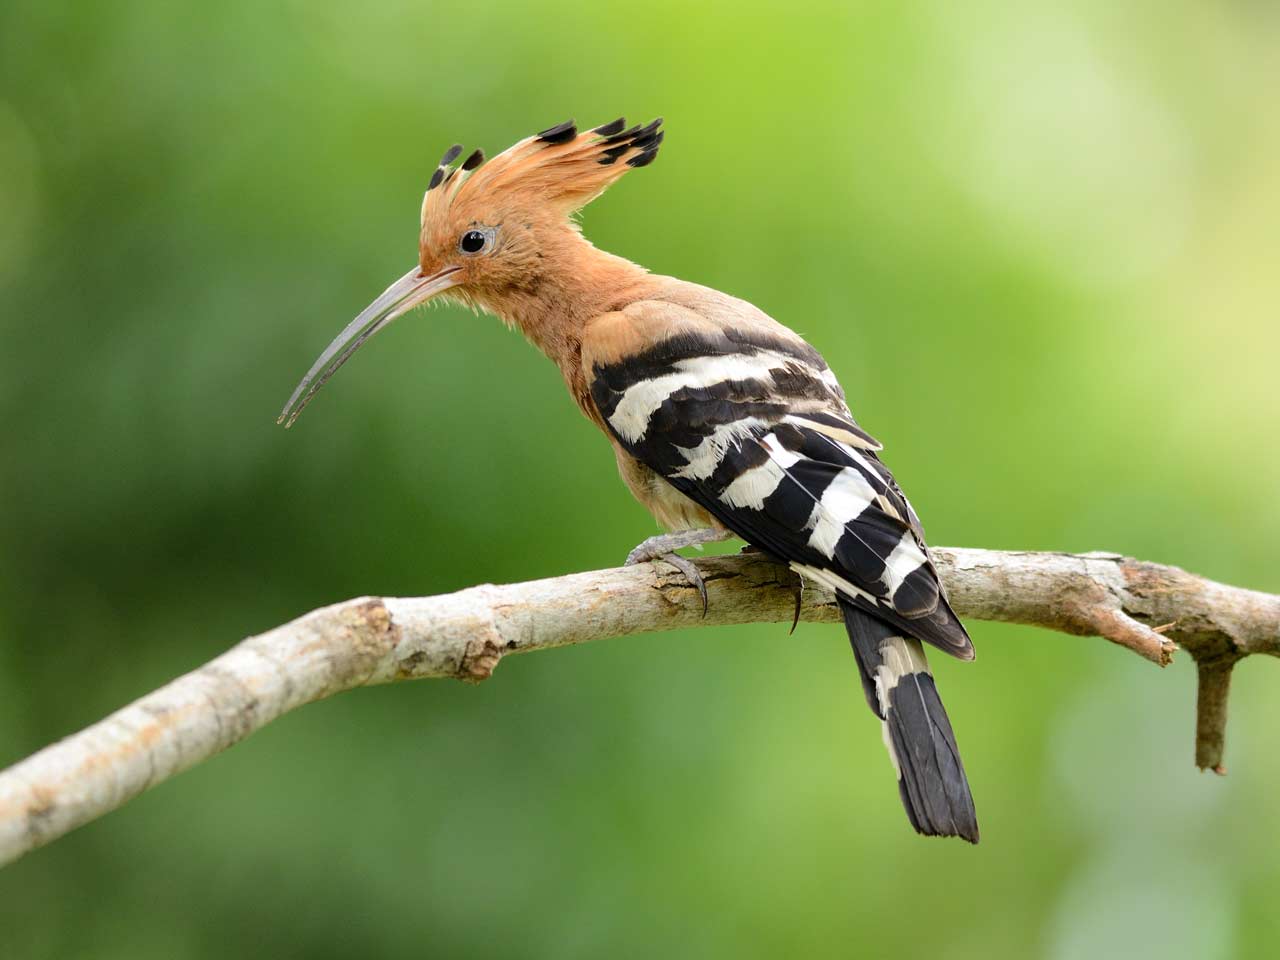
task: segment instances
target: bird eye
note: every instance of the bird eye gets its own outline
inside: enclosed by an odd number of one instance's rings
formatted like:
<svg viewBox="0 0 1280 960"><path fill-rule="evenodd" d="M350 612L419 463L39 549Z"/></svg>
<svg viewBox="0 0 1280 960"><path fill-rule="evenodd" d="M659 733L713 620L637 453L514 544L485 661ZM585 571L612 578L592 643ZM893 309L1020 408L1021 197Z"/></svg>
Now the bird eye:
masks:
<svg viewBox="0 0 1280 960"><path fill-rule="evenodd" d="M466 254L475 254L481 252L489 243L490 235L484 231L472 229L465 232L459 240L459 249Z"/></svg>

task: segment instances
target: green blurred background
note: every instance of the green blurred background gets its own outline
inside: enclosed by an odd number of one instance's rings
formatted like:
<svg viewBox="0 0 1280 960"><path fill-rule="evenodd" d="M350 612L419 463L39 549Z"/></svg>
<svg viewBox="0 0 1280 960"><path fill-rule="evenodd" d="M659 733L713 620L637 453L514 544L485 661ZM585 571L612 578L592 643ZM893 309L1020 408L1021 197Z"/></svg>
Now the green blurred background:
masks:
<svg viewBox="0 0 1280 960"><path fill-rule="evenodd" d="M495 320L448 308L406 318L360 354L288 434L273 424L281 403L328 339L414 259L419 200L438 155L455 140L493 152L557 120L667 117L663 155L585 212L592 241L641 264L747 297L822 349L940 545L1127 552L1252 587L1277 591L1280 249L1280 7L1261 2L559 4L37 2L8 0L0 19L0 764L14 761L259 632L316 606L360 594L418 595L614 565L655 526L619 483L608 447L574 410L553 367ZM979 804L982 845L923 841L909 831L844 638L836 627L710 629L606 642L508 661L480 688L440 682L359 691L290 715L234 749L0 873L0 954L6 958L800 956L1232 958L1275 956L1280 701L1274 664L1248 661L1237 673L1226 781L1191 766L1193 672L1186 658L1164 673L1102 642L974 622L976 664L935 661Z"/></svg>

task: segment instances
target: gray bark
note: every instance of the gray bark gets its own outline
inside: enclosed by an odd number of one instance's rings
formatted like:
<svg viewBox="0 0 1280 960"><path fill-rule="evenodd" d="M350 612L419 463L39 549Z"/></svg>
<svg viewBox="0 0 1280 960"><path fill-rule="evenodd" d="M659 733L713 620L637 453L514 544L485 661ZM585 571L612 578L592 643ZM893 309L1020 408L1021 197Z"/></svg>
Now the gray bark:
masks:
<svg viewBox="0 0 1280 960"><path fill-rule="evenodd" d="M793 620L796 576L762 556L749 554L698 560L710 597L705 619L699 595L675 570L661 562L502 586L482 585L448 595L420 598L359 598L323 608L240 643L224 655L0 773L0 865L13 861L239 741L291 709L360 686L423 678L486 679L504 656L616 636L705 625ZM1249 654L1280 655L1280 597L1215 583L1174 568L1112 555L1005 552L937 547L933 552L954 606L962 617L1036 625L1072 634L1102 636L1161 666L1169 662L1177 644L1196 660L1200 674L1196 739L1196 764L1221 773L1229 676L1235 663ZM806 585L798 616L806 621L835 622L841 618L829 592Z"/></svg>

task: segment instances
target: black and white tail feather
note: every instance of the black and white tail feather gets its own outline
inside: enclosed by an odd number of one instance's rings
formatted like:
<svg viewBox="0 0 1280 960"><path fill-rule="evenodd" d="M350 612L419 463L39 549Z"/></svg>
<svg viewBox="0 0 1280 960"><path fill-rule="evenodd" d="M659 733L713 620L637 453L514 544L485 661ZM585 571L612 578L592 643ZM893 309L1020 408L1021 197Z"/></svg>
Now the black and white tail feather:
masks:
<svg viewBox="0 0 1280 960"><path fill-rule="evenodd" d="M801 575L832 588L839 599L869 705L883 722L885 742L899 778L899 792L911 823L919 833L979 840L975 811L952 729L926 662L921 640L965 660L974 658L971 640L946 600L917 516L877 454L881 446L855 423L833 374L816 350L785 328L766 319L744 327L698 328L664 338L617 362L594 367L591 396L613 435L625 449L743 539L788 562ZM643 318L644 302L629 307Z"/></svg>
<svg viewBox="0 0 1280 960"><path fill-rule="evenodd" d="M949 719L942 704L920 642L891 627L838 597L870 707L881 718L884 741L897 774L901 801L914 828L923 835L960 836L977 844L979 832L972 798Z"/></svg>

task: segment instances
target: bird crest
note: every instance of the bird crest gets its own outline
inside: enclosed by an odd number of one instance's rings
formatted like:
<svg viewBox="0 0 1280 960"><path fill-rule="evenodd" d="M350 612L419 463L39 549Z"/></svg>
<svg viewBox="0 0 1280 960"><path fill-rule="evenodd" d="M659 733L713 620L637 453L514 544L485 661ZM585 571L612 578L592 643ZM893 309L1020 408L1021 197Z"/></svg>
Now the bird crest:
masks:
<svg viewBox="0 0 1280 960"><path fill-rule="evenodd" d="M526 138L486 162L483 152L476 149L458 164L464 148L457 143L446 152L429 180L421 211L422 237L425 242L436 230L472 217L484 219L481 213L497 208L544 209L566 218L598 196L627 171L653 162L664 137L661 117L644 126L626 127L624 117L580 133L572 119Z"/></svg>

